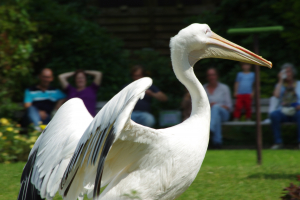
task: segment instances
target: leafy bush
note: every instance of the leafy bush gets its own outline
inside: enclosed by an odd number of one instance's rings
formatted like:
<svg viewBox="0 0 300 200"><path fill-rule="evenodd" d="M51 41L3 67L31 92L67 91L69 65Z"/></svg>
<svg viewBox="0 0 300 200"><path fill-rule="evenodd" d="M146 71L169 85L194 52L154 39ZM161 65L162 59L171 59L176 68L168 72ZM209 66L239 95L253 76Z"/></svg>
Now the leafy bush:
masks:
<svg viewBox="0 0 300 200"><path fill-rule="evenodd" d="M3 162L7 163L15 161L27 161L28 156L30 151L38 137L40 133L41 132L35 131L28 131L31 133L28 135L21 135L20 132L20 125L12 121L5 118L1 118L0 121L0 163ZM44 129L44 126L40 127Z"/></svg>
<svg viewBox="0 0 300 200"><path fill-rule="evenodd" d="M300 53L299 49L300 35L300 26L299 22L300 18L299 11L300 13L300 1L296 0L280 0L273 4L272 7L275 11L287 25L285 27L285 31L281 34L283 38L287 41L288 45L287 47L292 49L292 51L289 51L289 53L297 55L299 59L299 53Z"/></svg>
<svg viewBox="0 0 300 200"><path fill-rule="evenodd" d="M0 91L0 117L2 116L12 117L14 111L20 109L20 106L12 101L21 101L23 94L23 87L24 83L28 83L30 75L32 71L32 61L37 58L37 55L34 51L35 47L43 44L45 38L39 34L36 23L32 22L25 8L24 4L19 1L11 1L10 4L7 3L0 6L0 58L0 82L1 86Z"/></svg>
<svg viewBox="0 0 300 200"><path fill-rule="evenodd" d="M123 49L123 45L121 41L117 39L112 39L105 29L99 26L93 19L98 17L94 10L88 7L83 6L81 1L76 1L75 3L71 3L67 0L52 1L48 0L35 1L31 0L28 6L28 11L31 15L32 19L38 23L39 30L44 34L51 35L51 43L39 50L44 55L44 59L40 59L36 66L50 67L56 75L68 71L72 71L78 69L91 69L98 70L103 72L103 79L101 88L98 94L98 100L108 100L118 92L125 84L130 82L129 70L132 65L139 64L145 66L147 75L153 78L154 82L162 91L167 92L170 101L162 106L165 108L178 108L184 89L174 75L169 57L160 56L156 51L139 51L129 52ZM153 108L154 113L158 113L161 105L158 101L154 101ZM85 12L88 10L92 12Z"/></svg>
<svg viewBox="0 0 300 200"><path fill-rule="evenodd" d="M240 2L239 0L222 0L218 6L217 4L215 9L211 11L207 11L202 13L197 16L186 19L187 24L198 22L196 23L207 23L215 33L246 48L252 50L253 48L253 40L252 35L247 34L241 35L231 35L227 34L227 29L232 28L257 27L281 25L285 27L297 27L290 22L282 19L273 6L279 1L275 0L269 0L263 1L257 0ZM260 51L260 55L273 63L273 69L270 70L261 66L261 97L271 97L274 87L274 86L277 81L277 75L282 64L286 62L291 62L296 64L300 64L299 59L299 55L288 48L291 41L282 38L281 33L272 33L259 33ZM210 66L216 66L219 71L221 81L227 83L232 89L235 79L236 73L241 70L237 62L229 61L218 59L205 59L195 66L196 73L201 80L205 81L204 69ZM281 15L286 15L288 9L295 17L290 16L290 20L296 24L299 20L294 20L296 16L299 12L292 12L299 8L294 8L292 3L287 3L286 1L282 1L278 7L285 5L286 9L282 10ZM299 38L299 34L295 32L294 36ZM294 0L288 0L291 2L297 2ZM296 47L298 43L294 42Z"/></svg>
<svg viewBox="0 0 300 200"><path fill-rule="evenodd" d="M117 39L112 39L108 33L94 21L90 20L92 17L90 13L95 13L94 11L89 13L83 12L90 8L80 7L75 3L60 4L52 0L39 0L41 1L30 0L28 7L28 11L32 19L37 22L39 30L44 34L51 36L51 43L39 49L42 55L35 68L37 72L42 67L48 67L52 69L55 75L68 71L73 71L77 69L90 69L102 71L104 75L101 90L97 99L105 100L109 99L118 92L121 86L125 81L122 75L126 73L126 69L127 55L122 49L122 42Z"/></svg>

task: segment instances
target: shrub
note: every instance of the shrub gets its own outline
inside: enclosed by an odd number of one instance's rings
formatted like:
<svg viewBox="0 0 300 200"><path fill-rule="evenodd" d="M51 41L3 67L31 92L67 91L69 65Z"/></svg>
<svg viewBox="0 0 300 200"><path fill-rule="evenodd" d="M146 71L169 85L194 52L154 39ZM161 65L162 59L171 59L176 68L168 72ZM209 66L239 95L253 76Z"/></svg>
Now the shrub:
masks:
<svg viewBox="0 0 300 200"><path fill-rule="evenodd" d="M25 8L25 5L19 1L9 1L10 3L4 1L0 7L0 59L0 85L1 83L0 92L0 117L12 117L15 110L21 109L19 105L12 101L21 101L23 94L23 87L24 83L28 83L30 75L32 71L32 61L37 58L37 55L34 51L35 47L43 44L45 37L39 34L36 23L32 22Z"/></svg>
<svg viewBox="0 0 300 200"><path fill-rule="evenodd" d="M39 30L44 34L51 36L51 42L39 49L42 55L39 60L35 65L36 72L43 67L47 67L51 68L56 76L61 73L68 71L73 71L77 69L89 69L98 70L103 72L103 80L101 88L98 94L98 100L108 100L117 93L122 85L126 82L123 75L127 73L126 69L127 55L122 49L122 42L117 39L112 39L105 29L99 26L92 18L97 18L89 13L83 11L92 10L84 6L78 7L76 3L70 3L60 4L56 1L50 0L30 0L28 6L28 11L32 19L37 22Z"/></svg>
<svg viewBox="0 0 300 200"><path fill-rule="evenodd" d="M20 125L13 121L5 118L1 118L0 121L0 162L8 163L16 161L27 161L28 156L30 151L38 137L40 133L41 132L31 130L29 134L30 135L21 135L20 132ZM40 128L44 128L43 126Z"/></svg>
<svg viewBox="0 0 300 200"><path fill-rule="evenodd" d="M259 54L273 63L274 69L270 70L261 66L261 96L264 98L272 96L273 89L277 81L277 74L279 73L281 65L286 62L291 62L295 64L299 64L299 53L296 51L290 51L287 47L291 46L291 41L298 50L299 28L298 16L300 6L299 1L295 0L283 1L272 0L260 1L261 0L244 1L240 4L240 0L223 0L212 10L203 12L197 16L189 18L185 21L189 24L192 23L207 23L215 33L246 48L253 51L253 38L252 34L234 35L227 34L227 29L232 28L259 27L270 26L276 26L281 25L290 30L298 30L293 32L294 40L283 39L282 35L286 37L290 36L285 31L281 33L259 33L260 52ZM232 89L233 87L236 73L242 70L237 62L228 61L220 59L205 59L200 62L201 67L195 66L196 74L203 74L204 69L211 66L216 66L219 71L221 81L226 82ZM281 19L283 15L285 19ZM204 81L204 77L201 77Z"/></svg>

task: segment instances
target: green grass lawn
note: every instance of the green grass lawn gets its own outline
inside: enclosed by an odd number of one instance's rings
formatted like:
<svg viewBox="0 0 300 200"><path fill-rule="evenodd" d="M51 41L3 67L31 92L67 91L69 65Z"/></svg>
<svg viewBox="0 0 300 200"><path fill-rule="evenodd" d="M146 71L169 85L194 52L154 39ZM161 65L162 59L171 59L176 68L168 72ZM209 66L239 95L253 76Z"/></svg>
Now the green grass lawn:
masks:
<svg viewBox="0 0 300 200"><path fill-rule="evenodd" d="M276 151L266 150L263 151L263 166L256 166L256 152L253 150L209 150L199 173L196 179L190 187L179 199L184 200L236 200L240 199L245 200L275 200L280 198L283 188L289 185L290 181L296 183L296 175L300 174L299 160L300 156L300 151L294 150L280 150ZM8 200L17 198L19 187L19 182L24 163L16 163L12 164L0 164L0 200ZM57 194L56 200L61 199Z"/></svg>

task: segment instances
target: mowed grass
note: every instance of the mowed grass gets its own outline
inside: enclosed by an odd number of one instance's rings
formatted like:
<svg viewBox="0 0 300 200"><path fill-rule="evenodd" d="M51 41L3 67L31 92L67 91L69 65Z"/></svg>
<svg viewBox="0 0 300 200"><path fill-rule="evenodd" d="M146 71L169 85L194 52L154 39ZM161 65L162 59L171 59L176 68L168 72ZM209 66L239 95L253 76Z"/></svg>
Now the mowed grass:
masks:
<svg viewBox="0 0 300 200"><path fill-rule="evenodd" d="M280 150L276 151L266 150L263 151L263 162L262 166L256 165L256 152L253 150L209 150L207 153L199 174L193 183L189 188L179 199L184 200L230 200L234 199L253 200L261 199L268 200L278 199L282 194L282 189L287 186L292 182L296 183L296 175L300 174L300 151L296 150ZM0 199L7 200L16 199L18 194L20 177L25 163L15 163L11 164L0 164ZM62 199L58 194L54 199L57 200Z"/></svg>

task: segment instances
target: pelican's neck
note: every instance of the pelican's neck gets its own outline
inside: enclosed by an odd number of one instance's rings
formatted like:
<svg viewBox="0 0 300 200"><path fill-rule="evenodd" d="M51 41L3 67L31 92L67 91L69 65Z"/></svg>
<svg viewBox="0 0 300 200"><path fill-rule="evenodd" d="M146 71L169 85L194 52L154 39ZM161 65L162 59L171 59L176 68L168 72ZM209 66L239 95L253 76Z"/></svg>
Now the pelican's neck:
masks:
<svg viewBox="0 0 300 200"><path fill-rule="evenodd" d="M210 107L206 92L194 73L193 68L190 64L188 58L188 53L185 49L180 46L173 46L171 50L171 56L173 68L175 74L179 81L186 87L189 92L191 96L192 102L192 108L191 117L194 116L199 116L204 114L210 112Z"/></svg>

